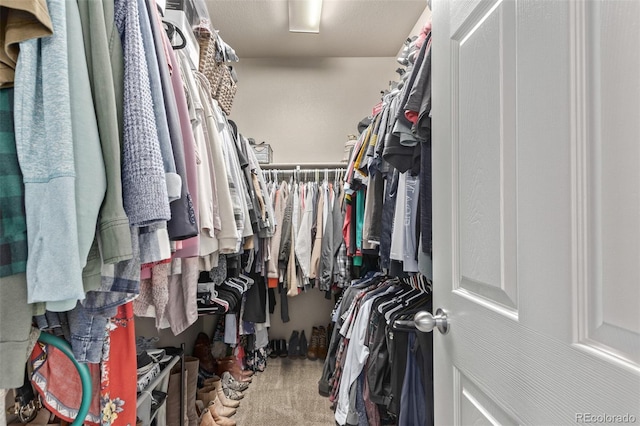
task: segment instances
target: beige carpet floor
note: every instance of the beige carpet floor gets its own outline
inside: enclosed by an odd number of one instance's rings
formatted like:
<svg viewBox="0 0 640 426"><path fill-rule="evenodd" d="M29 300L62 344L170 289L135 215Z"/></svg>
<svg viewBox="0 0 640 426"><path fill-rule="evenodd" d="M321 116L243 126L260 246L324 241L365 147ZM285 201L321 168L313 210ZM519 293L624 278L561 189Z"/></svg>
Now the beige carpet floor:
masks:
<svg viewBox="0 0 640 426"><path fill-rule="evenodd" d="M239 426L330 426L335 425L334 414L330 407L329 399L320 395L318 391L318 381L321 377L323 365L322 361L312 361L305 359L269 358L265 372L256 374L249 388L245 393L245 398L241 400L241 404L233 418Z"/></svg>

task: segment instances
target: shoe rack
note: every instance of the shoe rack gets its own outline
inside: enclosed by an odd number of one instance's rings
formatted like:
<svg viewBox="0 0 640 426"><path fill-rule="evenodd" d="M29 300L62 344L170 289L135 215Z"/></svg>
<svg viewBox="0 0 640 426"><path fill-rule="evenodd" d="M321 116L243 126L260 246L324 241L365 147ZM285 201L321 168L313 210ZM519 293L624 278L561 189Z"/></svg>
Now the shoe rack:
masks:
<svg viewBox="0 0 640 426"><path fill-rule="evenodd" d="M184 374L185 369L184 350L184 344L182 344L179 354L175 355L165 364L160 372L146 388L138 395L136 409L136 414L139 420L138 426L150 426L158 414L163 411L161 408L165 406L167 398L167 393L170 373L172 369L176 364L180 363L181 369L181 383L183 383L180 390L180 401L184 401ZM184 404L180 403L180 426L184 426Z"/></svg>

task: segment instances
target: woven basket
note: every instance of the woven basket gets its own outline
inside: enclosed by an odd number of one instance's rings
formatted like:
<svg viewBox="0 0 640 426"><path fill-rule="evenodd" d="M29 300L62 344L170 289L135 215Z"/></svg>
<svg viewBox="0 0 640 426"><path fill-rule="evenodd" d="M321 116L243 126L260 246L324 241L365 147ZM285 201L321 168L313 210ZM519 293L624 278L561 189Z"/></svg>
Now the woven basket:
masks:
<svg viewBox="0 0 640 426"><path fill-rule="evenodd" d="M224 71L218 85L216 95L214 97L218 102L221 108L226 115L230 115L231 110L234 98L237 90L237 86L232 76L230 66L223 64Z"/></svg>
<svg viewBox="0 0 640 426"><path fill-rule="evenodd" d="M206 76L210 84L212 98L217 93L220 82L225 70L226 66L222 63L216 61L216 40L212 38L209 33L199 33L198 41L200 46L199 71Z"/></svg>

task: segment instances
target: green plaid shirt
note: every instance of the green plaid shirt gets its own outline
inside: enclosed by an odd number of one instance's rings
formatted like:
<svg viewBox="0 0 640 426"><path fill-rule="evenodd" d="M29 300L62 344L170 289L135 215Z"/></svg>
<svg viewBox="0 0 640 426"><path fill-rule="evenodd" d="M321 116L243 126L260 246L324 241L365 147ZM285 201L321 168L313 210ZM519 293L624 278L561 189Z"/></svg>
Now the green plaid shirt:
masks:
<svg viewBox="0 0 640 426"><path fill-rule="evenodd" d="M13 116L13 88L0 89L0 277L5 277L26 271L27 249L27 235L24 202L24 187L22 175L19 165L16 149Z"/></svg>

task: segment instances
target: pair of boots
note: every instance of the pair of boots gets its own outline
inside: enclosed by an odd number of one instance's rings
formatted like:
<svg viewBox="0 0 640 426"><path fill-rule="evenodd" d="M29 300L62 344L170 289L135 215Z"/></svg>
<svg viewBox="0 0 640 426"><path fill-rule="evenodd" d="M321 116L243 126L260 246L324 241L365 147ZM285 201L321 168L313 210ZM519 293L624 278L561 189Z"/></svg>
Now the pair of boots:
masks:
<svg viewBox="0 0 640 426"><path fill-rule="evenodd" d="M268 350L270 359L271 358L284 357L288 357L289 352L287 348L287 341L284 339L277 339L275 340L270 340Z"/></svg>
<svg viewBox="0 0 640 426"><path fill-rule="evenodd" d="M289 344L289 358L301 358L303 359L307 357L308 347L308 342L303 329L300 333L297 331L293 331L290 337Z"/></svg>
<svg viewBox="0 0 640 426"><path fill-rule="evenodd" d="M312 333L310 343L307 353L307 357L311 360L321 359L323 360L326 358L328 350L328 334L326 328L323 326L319 326L317 327L313 326Z"/></svg>

